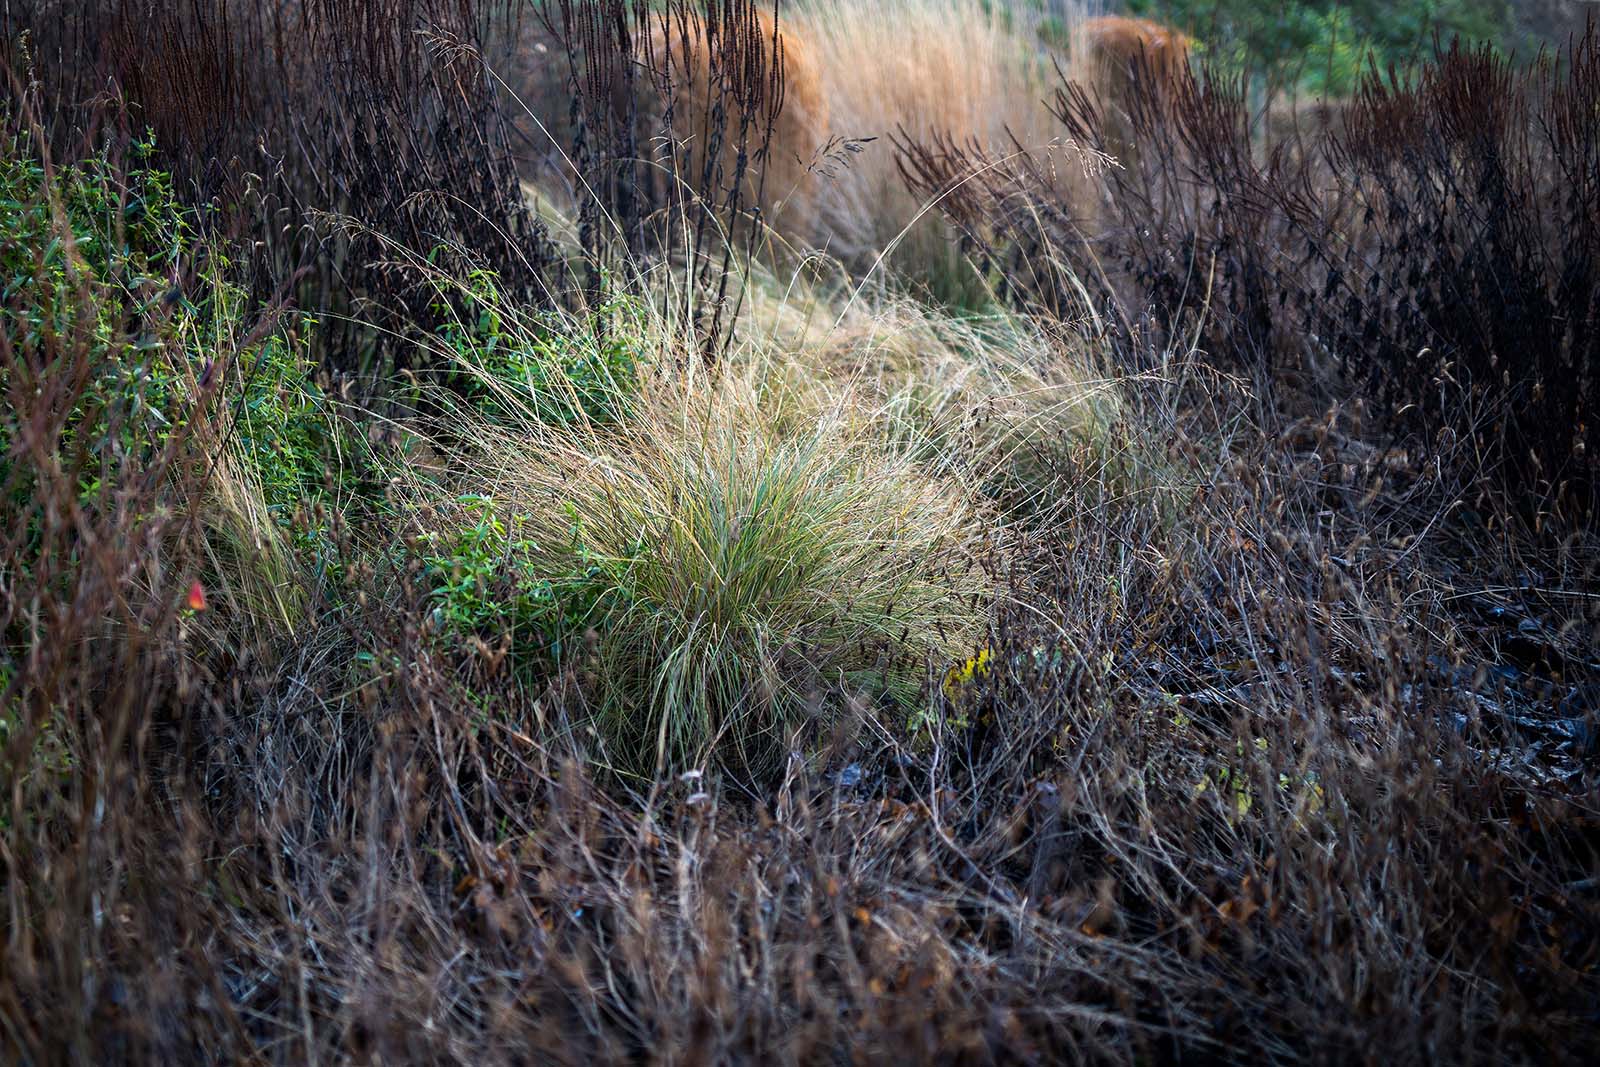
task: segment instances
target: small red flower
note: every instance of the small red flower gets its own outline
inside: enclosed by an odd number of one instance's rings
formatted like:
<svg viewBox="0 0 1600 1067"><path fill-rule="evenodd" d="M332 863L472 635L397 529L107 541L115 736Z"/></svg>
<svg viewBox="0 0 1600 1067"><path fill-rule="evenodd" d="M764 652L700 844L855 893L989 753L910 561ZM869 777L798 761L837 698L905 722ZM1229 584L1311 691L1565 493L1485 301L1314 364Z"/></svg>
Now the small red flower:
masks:
<svg viewBox="0 0 1600 1067"><path fill-rule="evenodd" d="M197 612L206 610L207 606L205 592L201 582L197 579L192 582L188 592L186 603L189 608Z"/></svg>

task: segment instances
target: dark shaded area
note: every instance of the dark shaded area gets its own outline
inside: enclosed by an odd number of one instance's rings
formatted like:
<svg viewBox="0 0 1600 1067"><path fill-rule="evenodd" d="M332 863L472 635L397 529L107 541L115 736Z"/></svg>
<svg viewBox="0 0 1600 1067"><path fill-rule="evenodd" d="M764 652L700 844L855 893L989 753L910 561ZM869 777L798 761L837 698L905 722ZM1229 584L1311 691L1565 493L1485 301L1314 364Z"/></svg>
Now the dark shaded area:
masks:
<svg viewBox="0 0 1600 1067"><path fill-rule="evenodd" d="M1059 194L1051 160L992 166L968 145L901 142L907 179L930 197L958 187L941 202L1001 273L1012 300L1062 316L1082 313L1085 292L1129 366L1189 335L1218 365L1248 375L1268 406L1295 413L1359 401L1372 428L1415 455L1439 459L1471 491L1506 491L1529 519L1559 514L1570 528L1584 523L1596 504L1600 377L1600 124L1600 37L1592 30L1557 61L1519 70L1489 52L1452 44L1410 81L1372 73L1352 100L1315 105L1273 130L1253 124L1241 81L1218 75L1172 79L1143 71L1126 102L1107 103L1066 81L1052 104L1067 137L1126 158L1104 174L1105 196L1091 206Z"/></svg>

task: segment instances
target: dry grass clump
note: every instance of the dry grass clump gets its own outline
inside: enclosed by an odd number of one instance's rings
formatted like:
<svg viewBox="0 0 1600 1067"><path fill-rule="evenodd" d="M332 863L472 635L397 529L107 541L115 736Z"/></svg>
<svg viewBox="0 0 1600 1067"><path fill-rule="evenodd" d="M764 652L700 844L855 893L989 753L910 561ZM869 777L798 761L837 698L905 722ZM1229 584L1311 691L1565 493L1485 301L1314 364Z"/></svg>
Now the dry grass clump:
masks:
<svg viewBox="0 0 1600 1067"><path fill-rule="evenodd" d="M990 535L968 486L951 475L935 476L883 444L847 405L813 414L804 424L773 419L737 382L657 382L618 425L547 425L531 415L512 431L482 422L470 427L460 461L471 474L448 480L449 491L481 494L506 532L492 585L513 601L531 598L511 619L518 655L550 672L577 671L583 681L586 724L599 732L602 760L633 773L701 766L712 755L725 765L764 773L836 722L876 707L896 733L912 718L927 677L967 654L977 632L987 581L977 566Z"/></svg>
<svg viewBox="0 0 1600 1067"><path fill-rule="evenodd" d="M1099 477L1109 474L1103 465L1083 462L1091 454L1105 461L1128 445L1122 420L1122 383L1110 378L1077 332L1006 312L959 318L904 298L884 297L857 303L830 323L774 324L783 340L758 352L746 374L776 376L804 398L790 405L800 415L843 391L855 394L887 447L910 456L934 472L956 471L1014 511L1047 508L1056 479L1081 476L1086 465ZM751 300L752 318L759 320L766 310L759 295Z"/></svg>

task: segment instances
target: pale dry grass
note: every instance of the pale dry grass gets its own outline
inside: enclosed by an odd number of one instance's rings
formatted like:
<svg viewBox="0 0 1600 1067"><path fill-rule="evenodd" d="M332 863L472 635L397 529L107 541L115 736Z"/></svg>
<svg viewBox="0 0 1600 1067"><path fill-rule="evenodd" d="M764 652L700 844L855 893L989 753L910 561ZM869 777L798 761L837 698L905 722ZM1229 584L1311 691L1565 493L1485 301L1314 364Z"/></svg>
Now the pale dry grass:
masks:
<svg viewBox="0 0 1600 1067"><path fill-rule="evenodd" d="M1047 146L1054 135L1040 102L1048 95L1053 59L1027 14L972 0L893 0L872 4L835 0L807 0L793 5L787 16L794 34L805 39L820 68L832 136L841 148L818 168L817 216L810 235L816 244L845 259L870 258L896 241L915 222L925 205L907 192L898 172L890 139L900 128L918 137L939 133L993 147L1009 143L1012 135L1029 148Z"/></svg>
<svg viewBox="0 0 1600 1067"><path fill-rule="evenodd" d="M441 389L424 406L445 412L427 452L448 460L432 470L401 457L395 480L434 555L459 560L489 539L498 560L481 593L509 605L512 659L579 681L582 728L595 738L601 764L630 776L713 764L760 775L833 730L904 729L928 681L972 654L993 588L982 566L1004 553L1007 539L973 457L960 451L958 409L994 400L954 383L977 375L949 366L954 344L945 339L946 395L927 399L921 366L864 372L870 349L848 356L848 330L827 359L793 335L781 342L746 331L713 368L695 359L670 299L632 301L611 318L641 360L635 377L599 386L627 396L614 417L589 417L582 401L596 386L567 380L564 367L593 365L597 342L580 317L565 324L553 345L550 319L487 303L502 331L492 350L439 342L434 353L492 403L492 418ZM914 352L910 312L868 314L896 352ZM509 347L540 363L522 377L508 375L483 357ZM461 284L435 271L442 293ZM931 314L919 329L933 339Z"/></svg>
<svg viewBox="0 0 1600 1067"><path fill-rule="evenodd" d="M759 774L776 770L789 748L803 748L836 727L853 733L871 722L870 707L888 716L887 728L912 716L926 679L967 655L977 639L989 583L977 563L994 538L981 500L956 478L932 476L912 458L883 448L871 424L842 403L804 424L770 420L756 397L734 380L684 387L659 381L623 424L615 426L469 426L462 475L448 480L443 512L456 492L492 498L511 533L504 570L512 586L524 579L546 584L559 618L544 635L561 643L552 665L577 671L603 765L644 775L715 764Z"/></svg>
<svg viewBox="0 0 1600 1067"><path fill-rule="evenodd" d="M1045 504L1065 471L1076 469L1084 451L1106 458L1136 448L1124 430L1124 384L1113 375L1079 329L1007 311L956 317L924 302L881 289L850 288L833 279L811 280L796 274L780 285L769 275L757 275L747 299L741 346L736 347L732 370L759 392L773 416L804 422L848 397L849 409L870 420L884 447L915 458L933 473L957 477L1028 511Z"/></svg>

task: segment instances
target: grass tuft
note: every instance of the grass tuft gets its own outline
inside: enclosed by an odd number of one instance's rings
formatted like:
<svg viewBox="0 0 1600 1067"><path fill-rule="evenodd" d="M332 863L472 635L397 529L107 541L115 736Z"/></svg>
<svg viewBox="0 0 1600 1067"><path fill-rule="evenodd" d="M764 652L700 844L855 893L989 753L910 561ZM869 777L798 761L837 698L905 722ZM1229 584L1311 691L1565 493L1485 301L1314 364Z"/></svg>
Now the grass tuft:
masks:
<svg viewBox="0 0 1600 1067"><path fill-rule="evenodd" d="M980 507L960 480L928 476L911 458L887 450L844 411L821 415L806 425L776 423L737 383L716 384L697 396L676 383L659 383L624 425L602 428L523 423L514 430L480 421L469 429L471 474L451 488L470 486L492 503L505 555L491 582L516 601L517 655L551 672L579 671L606 762L633 772L701 766L712 753L729 766L761 773L774 770L787 750L865 702L883 708L888 720L909 718L926 675L965 651L977 634L986 579L976 565L987 537Z"/></svg>

